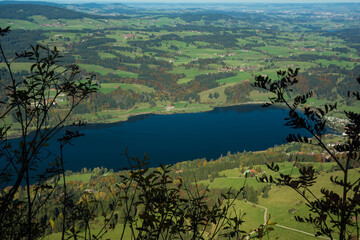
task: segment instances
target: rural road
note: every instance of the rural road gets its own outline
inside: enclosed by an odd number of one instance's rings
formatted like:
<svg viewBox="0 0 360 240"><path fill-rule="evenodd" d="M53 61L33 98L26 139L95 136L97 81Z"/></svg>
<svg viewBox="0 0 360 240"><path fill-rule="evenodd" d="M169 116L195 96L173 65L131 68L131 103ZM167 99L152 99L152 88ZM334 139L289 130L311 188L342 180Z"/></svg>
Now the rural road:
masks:
<svg viewBox="0 0 360 240"><path fill-rule="evenodd" d="M287 227L282 225L276 224L277 227L283 228L289 230L298 232L308 235L315 237L315 235L310 233L306 232L296 229ZM326 237L320 236L316 237L318 238L325 239L329 239L329 240L331 239Z"/></svg>
<svg viewBox="0 0 360 240"><path fill-rule="evenodd" d="M315 237L315 235L311 233L310 233L300 230L292 228L278 224L275 225L275 226L288 230L297 232L311 236ZM256 204L249 202L247 202L247 203L263 209L265 210L264 213L264 221L263 225L266 225L267 223L267 217L268 209L266 207ZM321 236L316 237L322 239L331 239L326 237ZM249 233L249 237L250 236L256 232L254 231L253 231ZM243 178L241 177L227 177L230 178ZM290 169L285 169L281 171L280 172L289 170ZM247 240L249 238L248 236ZM278 172L277 173L278 175Z"/></svg>
<svg viewBox="0 0 360 240"><path fill-rule="evenodd" d="M311 233L310 233L300 230L288 227L281 225L277 224L274 226L278 227L292 231L298 232L304 234L315 237L315 235ZM264 215L264 225L268 224L267 223L267 215L268 209L266 207L249 202L246 203L253 205L257 207L262 208L265 210ZM330 240L330 238L320 236L316 237L322 239L326 239ZM256 232L254 231L253 231L248 235L250 236Z"/></svg>

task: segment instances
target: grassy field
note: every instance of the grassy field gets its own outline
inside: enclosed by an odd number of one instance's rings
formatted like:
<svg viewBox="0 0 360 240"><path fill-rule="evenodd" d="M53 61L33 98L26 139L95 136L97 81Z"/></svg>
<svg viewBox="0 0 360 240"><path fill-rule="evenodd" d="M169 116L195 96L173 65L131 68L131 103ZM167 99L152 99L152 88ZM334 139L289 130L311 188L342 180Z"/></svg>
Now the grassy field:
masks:
<svg viewBox="0 0 360 240"><path fill-rule="evenodd" d="M262 208L257 207L251 203L244 200L239 201L239 200L235 202L234 210L232 210L238 213L236 214L242 214L246 213L246 214L243 219L245 222L241 225L241 229L247 232L251 232L262 224L264 224L264 214L265 210ZM231 211L230 216L233 214Z"/></svg>
<svg viewBox="0 0 360 240"><path fill-rule="evenodd" d="M120 88L124 90L131 90L135 92L144 92L149 93L154 92L154 89L143 85L137 84L116 83L115 83L102 83L99 91L106 94L109 93L110 93L118 88Z"/></svg>
<svg viewBox="0 0 360 240"><path fill-rule="evenodd" d="M138 76L138 74L133 73L119 70L115 70L108 68L103 67L98 65L88 64L79 64L80 67L89 72L92 72L97 73L103 75L105 75L109 73L112 73L124 78L137 78Z"/></svg>
<svg viewBox="0 0 360 240"><path fill-rule="evenodd" d="M252 75L248 73L244 72L240 72L235 76L223 79L218 80L216 81L220 84L228 84L239 83L243 81L244 80L248 80L253 79Z"/></svg>
<svg viewBox="0 0 360 240"><path fill-rule="evenodd" d="M218 71L214 69L210 70L201 70L194 68L187 69L184 67L176 67L172 72L172 73L181 74L181 73L185 74L185 77L178 80L178 84L183 84L188 82L192 80L194 80L195 76L205 74L212 72L216 72Z"/></svg>
<svg viewBox="0 0 360 240"><path fill-rule="evenodd" d="M66 176L66 181L83 181L81 182L85 183L89 182L90 179L93 174L91 173L88 173L84 174L75 174L68 176ZM60 181L62 181L61 179Z"/></svg>
<svg viewBox="0 0 360 240"><path fill-rule="evenodd" d="M265 198L259 197L259 205L268 208L268 212L271 216L271 221L280 225L304 231L310 233L314 233L313 226L306 224L300 224L296 222L294 217L295 215L306 216L308 213L308 209L305 205L305 201L294 191L288 187L272 185L271 189L269 193L269 198ZM258 183L255 178L245 178L239 171L239 169L230 169L218 173L221 176L225 175L226 177L215 178L211 184L209 180L200 182L210 187L208 188L222 188L226 189L230 187L237 189L243 185L245 181L247 185L252 186L256 189L261 189L265 183ZM334 185L329 186L329 180L330 176L340 176L341 172L324 173L331 168L334 163L322 163L324 172L317 175L317 180L315 185L311 189L318 198L321 194L320 191L324 186L329 188L334 191L338 191L341 189ZM281 239L292 239L295 235L297 239L316 239L306 234L296 232L279 227L276 227L276 230L270 235L275 238L277 235ZM285 174L289 174L292 170L294 176L299 174L297 167L293 169L291 163L284 163L280 165L280 171ZM250 211L248 215L252 217L253 212L250 207L246 207L242 206L246 211ZM263 171L267 169L265 165L254 166L254 168L261 167ZM312 163L317 170L321 163ZM357 174L351 174L351 172L357 170L351 170L350 174L354 179ZM293 208L295 209L295 213L290 213L289 210ZM255 215L255 219L260 216ZM271 174L275 177L276 177L276 174Z"/></svg>
<svg viewBox="0 0 360 240"><path fill-rule="evenodd" d="M30 22L30 21L14 19L0 19L0 25L3 26L11 26L11 29L14 30L32 30L39 29L39 25L35 23Z"/></svg>
<svg viewBox="0 0 360 240"><path fill-rule="evenodd" d="M215 178L213 182L210 182L210 180L202 181L198 182L208 186L210 189L215 188L241 188L244 184L258 188L262 188L264 185L264 183L260 183L254 178L246 178L244 174L239 171L241 170L237 169L232 169L221 171L219 173L220 178ZM281 174L291 174L295 176L299 175L299 168L295 167L290 163L283 163L278 165L281 167ZM319 169L321 164L324 172L330 170L334 163L311 163L315 169ZM254 165L253 167L255 170L259 166L261 170L271 174L278 177L279 173L272 173L268 170L266 165Z"/></svg>
<svg viewBox="0 0 360 240"><path fill-rule="evenodd" d="M227 177L223 178L215 178L213 182L210 182L210 180L200 181L197 183L202 184L209 186L209 189L217 188L217 189L221 188L228 189L228 188L239 189L244 186L244 184L257 188L255 189L260 188L264 186L259 185L255 178L235 177Z"/></svg>
<svg viewBox="0 0 360 240"><path fill-rule="evenodd" d="M112 58L116 58L116 56L110 53L102 52L100 52L98 53L102 60L103 59Z"/></svg>
<svg viewBox="0 0 360 240"><path fill-rule="evenodd" d="M12 63L11 67L12 71L17 72L23 71L24 70L29 71L31 67L32 64L31 63L23 62L16 62ZM0 63L0 68L4 68L6 67L5 63Z"/></svg>
<svg viewBox="0 0 360 240"><path fill-rule="evenodd" d="M102 239L112 239L110 240L116 239L120 239L121 234L122 236L123 229L123 225L121 224L117 224L115 228L115 229L106 230L108 231L103 235ZM96 222L91 224L91 232L96 236L102 229L102 228L104 221L102 217L100 217ZM44 238L44 240L61 240L62 238L61 233L54 233L56 234L52 234ZM129 229L126 229L124 234L124 238L122 239L131 239L131 233Z"/></svg>
<svg viewBox="0 0 360 240"><path fill-rule="evenodd" d="M227 99L227 97L224 92L226 88L227 88L236 84L226 84L228 85L223 85L212 89L206 90L202 92L199 93L200 97L202 103L206 103L221 104L225 104ZM209 98L209 96L210 92L213 96L215 92L219 94L219 98Z"/></svg>
<svg viewBox="0 0 360 240"><path fill-rule="evenodd" d="M251 91L249 97L252 101L257 101L264 102L269 101L269 97L273 95L269 93L262 93L257 90L253 90L255 91Z"/></svg>

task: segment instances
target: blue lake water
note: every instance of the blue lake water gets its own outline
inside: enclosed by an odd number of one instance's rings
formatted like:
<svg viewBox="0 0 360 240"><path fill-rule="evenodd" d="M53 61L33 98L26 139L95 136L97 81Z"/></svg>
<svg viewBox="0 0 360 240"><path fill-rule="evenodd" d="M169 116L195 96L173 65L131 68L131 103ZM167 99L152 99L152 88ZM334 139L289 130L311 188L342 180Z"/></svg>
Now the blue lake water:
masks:
<svg viewBox="0 0 360 240"><path fill-rule="evenodd" d="M121 154L125 152L126 146L130 156L142 158L145 152L151 159L151 165L156 167L159 163L171 164L181 161L191 160L199 158L215 159L230 152L263 150L278 144L282 144L287 135L294 130L284 126L284 118L288 116L285 110L278 108L263 108L258 105L241 105L232 107L218 108L209 112L162 115L150 115L133 117L129 121L118 124L90 126L79 130L86 135L73 141L74 145L65 147L65 168L78 172L83 167L91 168L102 166L116 170L128 166L127 161Z"/></svg>

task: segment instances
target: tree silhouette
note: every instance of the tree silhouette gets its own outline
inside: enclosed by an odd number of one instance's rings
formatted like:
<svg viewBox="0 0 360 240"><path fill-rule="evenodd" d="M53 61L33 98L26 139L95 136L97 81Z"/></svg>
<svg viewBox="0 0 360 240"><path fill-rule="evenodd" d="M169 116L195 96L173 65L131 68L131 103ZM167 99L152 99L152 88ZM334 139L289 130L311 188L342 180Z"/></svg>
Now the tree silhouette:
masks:
<svg viewBox="0 0 360 240"><path fill-rule="evenodd" d="M240 226L243 222L243 216L235 212L230 214L233 210L236 201L243 190L234 191L230 189L226 192L211 205L207 201L209 192L208 188L200 189L198 185L192 186L185 186L181 178L174 179L171 175L173 170L171 166L160 165L158 169L150 169L146 167L149 159L145 156L143 160L132 158L125 154L131 167L129 171L122 174L120 182L116 184L117 188L113 196L113 205L118 206L121 214L120 220L123 224L120 239L125 239L124 236L125 231L130 231L131 238L136 239L216 239L221 235L228 238L237 236L237 239L244 238L249 234L246 231L240 230Z"/></svg>
<svg viewBox="0 0 360 240"><path fill-rule="evenodd" d="M334 150L328 148L322 138L326 131L326 114L336 109L337 103L326 105L322 108L311 108L305 105L307 101L313 94L312 92L297 96L292 99L289 97L293 91L292 87L298 83L297 76L299 69L294 70L289 67L288 71L277 71L278 80L274 81L268 77L256 76L254 85L252 86L263 89L276 95L269 98L270 102L263 105L266 107L276 104L285 104L289 110L289 116L286 120L286 125L295 129L304 129L313 136L311 139L300 135L290 134L287 138L287 142L298 142L317 145L326 151L337 165L342 173L341 177L331 177L330 182L341 188L341 193L327 188L323 186L320 197L309 188L316 183L316 177L314 167L300 167L300 177L294 177L290 174L283 174L279 171L279 177L266 176L259 178L260 181L273 182L288 186L295 190L301 197L305 199L310 212L307 217L296 216L297 222L305 222L313 224L317 230L316 236L325 235L332 239L338 239L343 240L353 238L359 239L359 225L358 216L360 209L360 173L358 169L351 169L358 164L360 159L360 114L349 111L344 112L347 118L347 123L344 129L346 143L336 145ZM349 91L348 96L360 102L360 93ZM274 171L278 172L280 167L272 163L267 166ZM356 80L360 85L360 76ZM299 113L302 111L303 115Z"/></svg>
<svg viewBox="0 0 360 240"><path fill-rule="evenodd" d="M41 235L41 225L34 221L34 217L56 188L48 183L49 179L56 176L64 170L60 158L51 156L44 151L50 140L55 137L64 126L72 111L81 101L91 93L97 91L97 86L92 81L93 75L82 77L77 65L61 66L59 61L61 57L57 48L51 49L39 45L31 46L31 50L16 55L13 59L9 60L5 55L3 46L0 41L1 61L5 63L9 76L9 84L1 87L1 91L5 93L5 97L0 100L0 119L2 123L0 129L0 158L1 162L0 179L0 227L1 237L5 239L33 239ZM31 62L30 74L20 79L15 79L11 65L17 60L26 60ZM19 187L25 183L27 195L24 201L16 197ZM56 100L62 95L66 96L67 104L65 108L56 108ZM11 141L8 137L15 126L20 133L18 140ZM10 32L9 26L4 29L0 28L0 39ZM7 120L7 116L13 116L15 123L9 124ZM39 165L49 165L43 173L39 169ZM37 181L34 186L29 186L33 180ZM79 134L72 134L73 138Z"/></svg>

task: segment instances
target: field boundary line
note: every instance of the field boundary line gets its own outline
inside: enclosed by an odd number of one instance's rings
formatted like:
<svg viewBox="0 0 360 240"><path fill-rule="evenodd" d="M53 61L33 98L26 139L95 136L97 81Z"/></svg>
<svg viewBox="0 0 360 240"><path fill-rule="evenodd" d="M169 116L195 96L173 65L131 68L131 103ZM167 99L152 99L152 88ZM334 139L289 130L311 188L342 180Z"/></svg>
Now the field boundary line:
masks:
<svg viewBox="0 0 360 240"><path fill-rule="evenodd" d="M315 236L315 234L310 233L300 230L292 228L278 224L275 224L275 226L286 229L292 231L294 231L308 235L319 238L324 239L330 240L330 238L321 236ZM265 209L264 216L264 225L267 225L267 215L268 209L266 207L247 201L246 203L250 204L257 207ZM253 231L248 235L250 236L254 233L256 232L254 231Z"/></svg>
<svg viewBox="0 0 360 240"><path fill-rule="evenodd" d="M275 226L289 230L294 231L308 235L319 238L326 239L330 240L331 239L326 237L320 236L315 236L314 234L310 233L300 230L288 227L282 225L276 224Z"/></svg>

